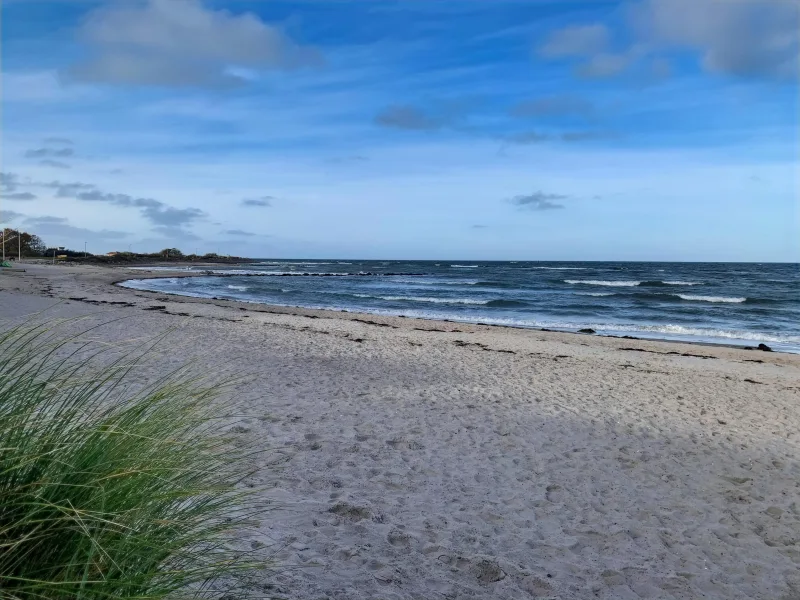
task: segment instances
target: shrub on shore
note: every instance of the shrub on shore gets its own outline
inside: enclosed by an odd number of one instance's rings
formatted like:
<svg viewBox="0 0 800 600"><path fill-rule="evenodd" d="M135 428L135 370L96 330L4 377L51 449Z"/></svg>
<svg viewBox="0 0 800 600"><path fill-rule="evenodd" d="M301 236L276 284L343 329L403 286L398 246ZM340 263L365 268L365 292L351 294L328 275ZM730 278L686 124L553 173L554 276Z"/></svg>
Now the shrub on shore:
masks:
<svg viewBox="0 0 800 600"><path fill-rule="evenodd" d="M210 402L219 390L182 370L146 385L131 380L147 359L147 346L109 361L107 351L77 335L66 340L54 334L52 325L20 327L0 334L0 599L77 599L197 597L217 596L254 565L248 557L232 548L232 534L247 525L255 507L252 492L237 485L250 473L247 451L219 433L220 426Z"/></svg>

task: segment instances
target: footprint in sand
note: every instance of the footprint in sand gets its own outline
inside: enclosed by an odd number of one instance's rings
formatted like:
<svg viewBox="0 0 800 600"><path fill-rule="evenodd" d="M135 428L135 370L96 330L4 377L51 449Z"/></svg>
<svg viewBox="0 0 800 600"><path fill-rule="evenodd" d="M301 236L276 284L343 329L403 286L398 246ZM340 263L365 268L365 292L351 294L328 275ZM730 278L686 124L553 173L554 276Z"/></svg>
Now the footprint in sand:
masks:
<svg viewBox="0 0 800 600"><path fill-rule="evenodd" d="M392 546L400 548L409 548L411 544L411 536L397 529L393 529L387 536L387 540Z"/></svg>
<svg viewBox="0 0 800 600"><path fill-rule="evenodd" d="M487 559L481 559L475 563L470 570L472 574L476 577L478 581L485 584L497 582L505 578L507 574L503 570L495 561Z"/></svg>
<svg viewBox="0 0 800 600"><path fill-rule="evenodd" d="M551 597L552 587L547 581L534 576L530 576L525 578L521 583L522 589L526 591L535 598Z"/></svg>
<svg viewBox="0 0 800 600"><path fill-rule="evenodd" d="M420 450L424 449L424 446L418 442L414 440L408 440L404 437L396 437L386 441L387 445L394 449L399 449Z"/></svg>
<svg viewBox="0 0 800 600"><path fill-rule="evenodd" d="M551 502L561 502L563 499L563 490L558 484L552 484L547 486L546 491L546 499Z"/></svg>
<svg viewBox="0 0 800 600"><path fill-rule="evenodd" d="M370 518L371 512L368 508L356 506L345 502L341 502L336 504L327 511L338 516L343 520L350 522L357 522L361 520Z"/></svg>

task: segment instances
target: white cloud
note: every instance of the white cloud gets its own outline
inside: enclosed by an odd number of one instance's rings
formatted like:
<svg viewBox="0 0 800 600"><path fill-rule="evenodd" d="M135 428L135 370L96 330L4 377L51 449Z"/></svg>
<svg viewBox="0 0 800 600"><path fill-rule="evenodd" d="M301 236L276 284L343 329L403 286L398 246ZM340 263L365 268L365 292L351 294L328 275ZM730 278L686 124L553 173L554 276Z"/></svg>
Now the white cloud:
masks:
<svg viewBox="0 0 800 600"><path fill-rule="evenodd" d="M624 72L631 64L635 57L630 53L602 53L591 57L588 61L577 68L577 72L581 77L590 78L606 78L615 76Z"/></svg>
<svg viewBox="0 0 800 600"><path fill-rule="evenodd" d="M558 58L590 55L604 51L608 45L610 36L607 27L601 24L594 24L590 25L572 26L552 32L544 44L539 47L539 54L547 58Z"/></svg>
<svg viewBox="0 0 800 600"><path fill-rule="evenodd" d="M242 73L254 73L250 69L287 69L320 64L321 58L316 50L295 44L277 28L262 21L252 13L234 14L229 11L206 9L199 0L151 0L143 5L115 4L95 10L87 18L78 35L88 46L95 56L69 70L74 79L107 83L143 85L222 87L247 83L253 76L243 77Z"/></svg>
<svg viewBox="0 0 800 600"><path fill-rule="evenodd" d="M576 67L577 76L594 78L614 77L632 69L648 57L656 57L646 65L651 78L658 79L667 75L670 69L659 55L669 51L687 49L699 53L701 65L706 71L734 76L785 79L800 76L800 3L793 0L643 0L630 9L625 36L634 41L618 51L608 51L611 44L609 29L603 24L572 26L554 31L538 50L540 56L550 59L586 59Z"/></svg>
<svg viewBox="0 0 800 600"><path fill-rule="evenodd" d="M695 49L702 55L702 65L707 71L742 76L758 76L782 78L796 78L800 72L800 3L790 0L646 0L633 12L633 23L639 34L654 44Z"/></svg>

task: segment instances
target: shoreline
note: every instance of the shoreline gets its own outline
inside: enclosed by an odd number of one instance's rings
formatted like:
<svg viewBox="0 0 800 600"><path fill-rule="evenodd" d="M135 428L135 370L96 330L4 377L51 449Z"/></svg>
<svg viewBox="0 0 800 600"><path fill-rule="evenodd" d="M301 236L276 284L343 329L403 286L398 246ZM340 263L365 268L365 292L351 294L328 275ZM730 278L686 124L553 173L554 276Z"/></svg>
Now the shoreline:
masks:
<svg viewBox="0 0 800 600"><path fill-rule="evenodd" d="M546 332L627 340L636 340L672 344L686 344L704 347L721 347L761 352L758 341L752 341L753 346L747 344L745 339L741 344L721 341L691 340L665 337L649 336L644 332L632 332L636 334L618 335L610 333L588 333L575 330L507 324L489 323L471 320L462 320L457 318L445 319L376 312L365 312L347 309L307 307L290 304L272 304L265 302L218 297L195 296L173 292L146 290L124 286L125 282L135 280L168 279L198 277L232 277L249 275L230 275L217 273L191 272L177 270L168 275L162 274L171 272L163 269L165 265L153 264L155 265L136 265L140 270L148 266L160 267L157 275L145 270L140 271L147 276L120 279L112 282L115 287L149 293L211 301L216 300L263 306L276 309L294 309L339 315L343 313L366 317L378 317L412 319L431 322L448 323L497 328ZM800 349L792 350L770 346L771 342L762 342L769 348L768 352L774 352L786 354L800 355ZM177 265L177 269L198 266L192 263ZM317 275L321 277L326 277L331 275ZM286 275L299 277L301 275Z"/></svg>

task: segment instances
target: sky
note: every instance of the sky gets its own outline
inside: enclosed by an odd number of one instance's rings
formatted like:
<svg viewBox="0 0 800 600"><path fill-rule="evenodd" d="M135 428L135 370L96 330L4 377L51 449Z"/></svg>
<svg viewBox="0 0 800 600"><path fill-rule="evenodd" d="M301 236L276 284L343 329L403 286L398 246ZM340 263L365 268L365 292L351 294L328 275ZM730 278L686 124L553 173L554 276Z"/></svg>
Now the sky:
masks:
<svg viewBox="0 0 800 600"><path fill-rule="evenodd" d="M144 0L140 1L6 0L2 2L2 143L0 217L6 225L39 234L47 244L101 253L114 250L155 251L167 247L252 257L402 259L753 261L800 262L800 180L798 173L798 83L800 71L800 3L789 0Z"/></svg>

